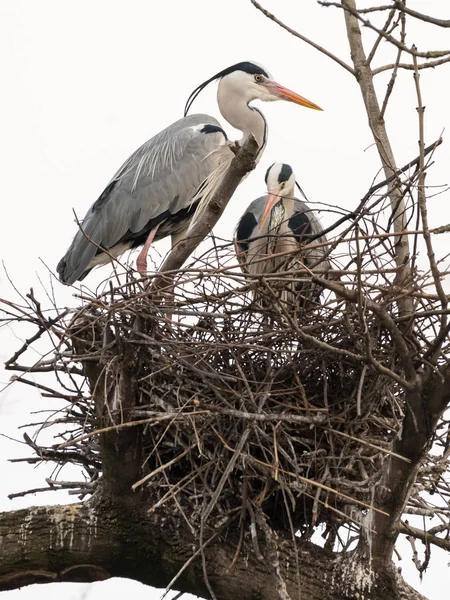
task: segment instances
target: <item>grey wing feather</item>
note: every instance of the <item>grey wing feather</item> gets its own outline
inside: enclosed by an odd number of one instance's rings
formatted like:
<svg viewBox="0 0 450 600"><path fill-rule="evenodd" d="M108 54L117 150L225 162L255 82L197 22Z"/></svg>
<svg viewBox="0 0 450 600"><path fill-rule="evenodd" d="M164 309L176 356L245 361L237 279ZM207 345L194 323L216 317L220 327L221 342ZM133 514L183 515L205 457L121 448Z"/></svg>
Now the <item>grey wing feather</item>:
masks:
<svg viewBox="0 0 450 600"><path fill-rule="evenodd" d="M331 269L331 265L329 261L325 256L328 250L328 246L318 246L327 241L326 235L319 235L324 231L320 221L320 220L312 209L304 202L296 198L294 199L294 212L302 213L307 215L310 223L311 229L308 235L315 236L321 236L316 238L311 242L312 247L306 251L309 265L314 271L318 271L325 274ZM317 244L317 247L313 246ZM307 244L307 239L305 241Z"/></svg>
<svg viewBox="0 0 450 600"><path fill-rule="evenodd" d="M259 225L264 209L267 196L261 196L250 203L238 223L234 237L238 258L242 268L254 274L258 274L266 268L270 269L270 265L275 266L279 262L284 262L283 257L279 261L259 262L252 265L252 260L261 258L263 250L266 246L264 239L268 232L268 221L261 229ZM321 235L312 241L313 246L303 252L303 256L308 262L308 266L316 272L322 273L326 276L331 267L329 260L325 256L327 250L326 246L315 247L314 244L320 244L327 241L326 235L322 235L323 228L316 214L304 201L294 198L294 213L306 214L310 224L309 236ZM307 243L309 239L305 238L302 243ZM250 215L254 216L253 220Z"/></svg>
<svg viewBox="0 0 450 600"><path fill-rule="evenodd" d="M215 167L214 150L226 143L225 137L219 130L219 124L213 117L206 115L191 115L176 122L149 140L133 153L117 172L97 201L91 206L81 224L82 231L78 231L69 249L57 268L61 278L66 283L73 283L82 275L96 254L99 246L109 249L120 243L122 238L129 232L137 233L143 229L149 221L168 211L173 214L189 205L199 187ZM200 131L205 124L217 126L218 131L206 135Z"/></svg>
<svg viewBox="0 0 450 600"><path fill-rule="evenodd" d="M242 242L247 238L239 235L239 228L246 215L251 214L255 217L255 222L250 234L246 237L256 236L254 237L265 235L267 232L267 227L264 225L262 230L258 227L263 214L267 196L261 196L251 202L239 221L236 228L235 237L237 244L242 245ZM312 209L304 202L296 198L294 200L294 213L298 212L307 215L310 222L311 228L310 235L315 236L320 234L323 230L322 226L319 219ZM326 241L326 236L321 236L313 241L319 244Z"/></svg>

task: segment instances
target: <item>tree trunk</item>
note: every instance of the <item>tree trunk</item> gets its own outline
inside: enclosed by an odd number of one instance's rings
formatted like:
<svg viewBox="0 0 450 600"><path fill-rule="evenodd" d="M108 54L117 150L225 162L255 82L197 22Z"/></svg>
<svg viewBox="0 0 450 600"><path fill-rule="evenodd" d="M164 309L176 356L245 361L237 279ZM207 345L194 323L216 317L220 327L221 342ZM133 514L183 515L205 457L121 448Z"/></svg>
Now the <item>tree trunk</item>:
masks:
<svg viewBox="0 0 450 600"><path fill-rule="evenodd" d="M134 506L115 504L105 501L61 506L39 507L0 514L0 591L11 590L30 584L63 581L89 582L103 580L113 576L130 578L152 586L165 587L193 555L197 543L182 521L160 510L148 515L137 494ZM296 552L291 539L278 538L278 544L280 565L291 599L301 596L302 600L348 600L361 598L361 590L370 574L361 564L351 560L342 561L339 556L308 542L297 541L299 573L299 587L296 571ZM276 583L266 563L258 561L250 547L244 546L235 566L230 569L237 546L237 536L231 531L226 540L217 535L204 549L209 582L218 600L233 600L243 597L242 590L246 590L245 598L272 600L276 597ZM424 598L407 585L395 572L393 566L378 575L363 597L367 600L419 600ZM199 555L186 568L174 584L174 588L205 597L209 596Z"/></svg>

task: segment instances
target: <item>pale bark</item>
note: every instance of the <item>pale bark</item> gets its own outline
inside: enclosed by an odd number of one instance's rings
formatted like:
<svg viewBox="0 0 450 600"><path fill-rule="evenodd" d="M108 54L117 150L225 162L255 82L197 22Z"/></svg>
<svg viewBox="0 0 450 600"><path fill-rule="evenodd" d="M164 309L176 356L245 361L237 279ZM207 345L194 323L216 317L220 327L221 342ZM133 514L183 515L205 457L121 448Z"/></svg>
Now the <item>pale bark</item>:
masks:
<svg viewBox="0 0 450 600"><path fill-rule="evenodd" d="M364 50L359 22L355 15L356 9L356 0L342 0L352 61L356 72L356 79L359 85L365 106L369 124L383 168L386 179L390 178L397 170L395 159L387 132L385 122L381 113L374 84L372 71ZM387 185L393 216L394 231L400 233L406 229L406 218L405 205L400 186L400 180L397 178ZM397 284L409 287L411 278L410 261L410 253L408 237L399 235L395 240L395 245L396 265L400 268ZM413 303L410 297L406 296L399 305L399 311L402 316L413 314Z"/></svg>
<svg viewBox="0 0 450 600"><path fill-rule="evenodd" d="M62 581L91 582L113 577L127 577L155 587L165 587L192 556L196 542L183 523L171 514L162 512L148 514L136 495L136 504L132 507L120 504L91 502L64 506L38 507L0 514L0 591L15 589L29 584ZM300 587L297 578L295 549L291 540L279 538L278 558L290 597L305 600L356 600L361 590L359 578L370 577L362 566L347 559L345 563L338 556L308 542L297 543ZM234 567L230 569L237 545L237 532L231 531L225 540L219 536L205 546L205 554L209 582L219 600L251 599L272 600L276 597L276 583L266 562L259 562L250 547L245 545ZM423 600L423 596L417 593L398 577L392 567L376 578L377 583L363 596L368 600ZM200 557L188 564L173 588L208 598Z"/></svg>

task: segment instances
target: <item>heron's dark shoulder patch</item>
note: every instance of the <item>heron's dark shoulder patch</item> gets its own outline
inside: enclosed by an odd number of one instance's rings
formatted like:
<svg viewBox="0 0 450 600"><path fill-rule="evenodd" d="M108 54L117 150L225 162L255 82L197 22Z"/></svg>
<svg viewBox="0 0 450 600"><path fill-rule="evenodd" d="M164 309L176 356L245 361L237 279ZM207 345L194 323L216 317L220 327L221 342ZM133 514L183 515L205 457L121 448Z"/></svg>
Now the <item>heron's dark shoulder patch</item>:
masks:
<svg viewBox="0 0 450 600"><path fill-rule="evenodd" d="M244 252L248 251L249 244L248 241L257 225L257 221L254 214L251 212L246 212L241 219L238 225L236 232L236 238L237 242Z"/></svg>
<svg viewBox="0 0 450 600"><path fill-rule="evenodd" d="M204 134L216 133L216 132L220 133L224 135L225 139L227 139L227 137L225 131L219 126L211 124L207 124L203 126L203 128L199 131Z"/></svg>
<svg viewBox="0 0 450 600"><path fill-rule="evenodd" d="M95 202L92 206L92 212L95 212L100 209L105 203L107 201L110 194L113 189L116 185L117 184L117 180L112 180L108 185L97 200Z"/></svg>
<svg viewBox="0 0 450 600"><path fill-rule="evenodd" d="M307 214L303 212L296 212L289 218L289 227L293 233L295 238L298 243L305 242L304 237L311 234L312 230L311 223Z"/></svg>

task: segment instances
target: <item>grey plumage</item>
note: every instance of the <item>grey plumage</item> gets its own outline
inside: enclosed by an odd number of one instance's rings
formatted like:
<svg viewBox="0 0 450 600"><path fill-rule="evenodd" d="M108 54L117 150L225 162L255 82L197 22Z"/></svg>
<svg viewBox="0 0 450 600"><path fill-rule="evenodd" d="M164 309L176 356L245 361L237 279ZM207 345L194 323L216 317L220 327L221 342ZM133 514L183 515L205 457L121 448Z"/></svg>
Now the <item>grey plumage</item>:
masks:
<svg viewBox="0 0 450 600"><path fill-rule="evenodd" d="M146 255L151 242L171 234L173 244L184 236L194 215L200 215L214 193L234 156L224 132L216 119L207 115L186 116L187 111L198 94L213 80L219 79L218 94L219 108L224 118L243 133L243 139L253 133L259 146L258 159L265 146L267 135L266 122L261 112L248 105L252 100L259 99L267 101L283 99L311 108L321 110L313 103L276 83L264 68L254 63L242 62L221 71L196 88L186 103L185 117L171 125L144 144L124 163L83 219L71 245L56 268L62 283L70 284L83 279L92 268L119 256L129 248L144 246L136 262L138 271L144 276L146 269Z"/></svg>
<svg viewBox="0 0 450 600"><path fill-rule="evenodd" d="M282 163L276 163L267 170L266 179L269 193L251 202L239 221L235 232L235 244L237 255L243 270L252 275L259 275L296 270L301 271L295 275L297 282L282 286L281 300L291 306L304 306L307 301L317 302L322 292L322 286L312 283L308 270L312 270L316 275L327 277L331 266L326 254L328 246L319 246L326 241L326 235L320 235L323 229L318 218L306 203L294 197L295 178L291 168ZM262 287L257 294L257 298L266 306L272 304L269 295ZM266 212L266 220L262 219ZM311 243L311 247L304 247Z"/></svg>
<svg viewBox="0 0 450 600"><path fill-rule="evenodd" d="M143 244L150 229L166 218L158 230L156 240L171 234L175 234L186 228L186 218L176 223L171 222L170 217L191 206L200 187L217 165L216 151L220 148L226 148L226 137L215 118L201 114L186 117L174 123L145 143L129 157L114 176L103 193L88 211L71 245L57 268L61 280L69 284L86 275L86 270L108 261L108 255L100 254L99 263L92 264L99 247L109 249L112 256L119 255L129 248ZM217 127L217 131L201 133L205 125ZM116 254L113 249L118 246L120 251Z"/></svg>

